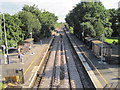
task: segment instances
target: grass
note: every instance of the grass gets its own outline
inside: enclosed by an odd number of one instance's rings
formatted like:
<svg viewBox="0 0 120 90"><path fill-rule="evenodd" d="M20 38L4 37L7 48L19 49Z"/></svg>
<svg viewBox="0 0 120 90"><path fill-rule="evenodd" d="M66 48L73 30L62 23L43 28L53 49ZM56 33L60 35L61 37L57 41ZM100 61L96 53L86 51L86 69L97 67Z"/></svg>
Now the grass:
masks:
<svg viewBox="0 0 120 90"><path fill-rule="evenodd" d="M1 89L5 88L6 85L1 83L0 84L0 90L3 90Z"/></svg>
<svg viewBox="0 0 120 90"><path fill-rule="evenodd" d="M71 34L72 32L73 34L73 28L71 26L69 30Z"/></svg>
<svg viewBox="0 0 120 90"><path fill-rule="evenodd" d="M0 50L0 55L3 55L1 48Z"/></svg>
<svg viewBox="0 0 120 90"><path fill-rule="evenodd" d="M54 27L55 25L55 29L56 28L60 27L62 24L60 23L55 23Z"/></svg>
<svg viewBox="0 0 120 90"><path fill-rule="evenodd" d="M112 44L113 42L114 41L118 43L118 38L116 37L109 37L111 38L107 38L106 37L105 42Z"/></svg>

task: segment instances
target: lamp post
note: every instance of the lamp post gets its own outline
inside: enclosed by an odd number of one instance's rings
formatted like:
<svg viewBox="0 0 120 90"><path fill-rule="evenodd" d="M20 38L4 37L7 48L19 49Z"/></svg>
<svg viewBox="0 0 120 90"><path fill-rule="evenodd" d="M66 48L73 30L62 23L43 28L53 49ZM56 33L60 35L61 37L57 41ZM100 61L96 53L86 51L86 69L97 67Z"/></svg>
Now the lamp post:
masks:
<svg viewBox="0 0 120 90"><path fill-rule="evenodd" d="M30 36L31 34L30 38L32 39L32 32L30 32ZM33 44L33 42L30 43Z"/></svg>
<svg viewBox="0 0 120 90"><path fill-rule="evenodd" d="M102 34L102 39L101 50L101 64L105 58L103 56L103 47L104 49L103 44L104 38L104 34Z"/></svg>
<svg viewBox="0 0 120 90"><path fill-rule="evenodd" d="M6 61L7 63L5 56L5 45L1 45L3 54L3 58L6 64Z"/></svg>
<svg viewBox="0 0 120 90"><path fill-rule="evenodd" d="M6 54L7 54L6 58L8 62L9 65L9 60L8 51L7 38L6 33L5 22L5 18L3 13L3 17L4 27L4 32L5 40L6 50ZM7 64L6 60L5 63L6 64Z"/></svg>
<svg viewBox="0 0 120 90"><path fill-rule="evenodd" d="M6 50L7 55L8 55L8 51L7 38L6 33L5 22L5 18L3 13L3 15L4 27L4 32L5 38Z"/></svg>
<svg viewBox="0 0 120 90"><path fill-rule="evenodd" d="M32 40L32 32L30 32L31 38Z"/></svg>
<svg viewBox="0 0 120 90"><path fill-rule="evenodd" d="M83 43L84 41L84 37L85 33L83 29L82 35Z"/></svg>

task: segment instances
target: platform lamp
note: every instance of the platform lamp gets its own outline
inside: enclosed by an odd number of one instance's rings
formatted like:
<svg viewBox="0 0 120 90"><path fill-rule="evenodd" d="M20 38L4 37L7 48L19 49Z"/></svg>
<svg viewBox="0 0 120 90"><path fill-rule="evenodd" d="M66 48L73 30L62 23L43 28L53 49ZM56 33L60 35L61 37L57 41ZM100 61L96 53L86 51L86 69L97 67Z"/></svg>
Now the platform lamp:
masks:
<svg viewBox="0 0 120 90"><path fill-rule="evenodd" d="M104 34L102 34L102 38L101 49L101 64L105 59L103 56L103 47L104 49L103 44L104 38Z"/></svg>
<svg viewBox="0 0 120 90"><path fill-rule="evenodd" d="M30 32L31 38L32 40L32 32Z"/></svg>
<svg viewBox="0 0 120 90"><path fill-rule="evenodd" d="M85 34L85 31L83 29L82 33L82 37L84 43Z"/></svg>
<svg viewBox="0 0 120 90"><path fill-rule="evenodd" d="M32 32L31 30L30 35L31 35L30 37L32 40ZM33 44L33 43L34 42L30 43Z"/></svg>

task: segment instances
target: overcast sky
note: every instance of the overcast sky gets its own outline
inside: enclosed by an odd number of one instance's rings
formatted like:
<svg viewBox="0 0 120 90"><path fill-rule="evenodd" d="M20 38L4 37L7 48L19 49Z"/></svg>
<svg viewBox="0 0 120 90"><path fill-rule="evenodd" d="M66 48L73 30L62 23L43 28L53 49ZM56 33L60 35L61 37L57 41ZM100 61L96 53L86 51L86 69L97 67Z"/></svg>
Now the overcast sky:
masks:
<svg viewBox="0 0 120 90"><path fill-rule="evenodd" d="M20 11L21 11L21 10L25 3L26 4L31 5L35 4L39 6L37 7L41 10L42 9L44 9L53 13L55 13L55 15L59 17L59 21L58 19L59 22L64 22L64 19L67 13L69 13L69 11L73 9L73 5L74 6L79 3L80 3L81 0L0 0L0 12L5 13L14 14ZM116 8L117 10L118 6L118 3L120 0L100 0L107 9L112 8Z"/></svg>

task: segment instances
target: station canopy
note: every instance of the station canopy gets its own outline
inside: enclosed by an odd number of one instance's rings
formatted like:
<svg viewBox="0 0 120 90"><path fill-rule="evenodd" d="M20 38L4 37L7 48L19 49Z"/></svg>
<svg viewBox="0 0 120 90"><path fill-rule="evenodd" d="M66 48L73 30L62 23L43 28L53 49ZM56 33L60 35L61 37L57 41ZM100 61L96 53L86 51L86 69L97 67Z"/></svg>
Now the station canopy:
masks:
<svg viewBox="0 0 120 90"><path fill-rule="evenodd" d="M35 39L31 38L27 38L29 39L24 40L24 43L29 43L33 41Z"/></svg>

